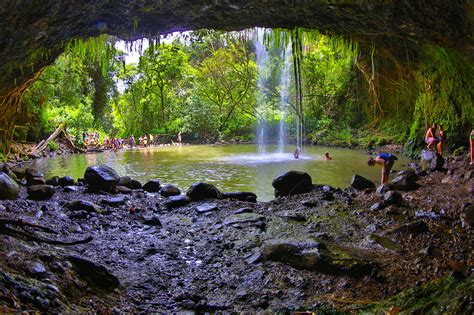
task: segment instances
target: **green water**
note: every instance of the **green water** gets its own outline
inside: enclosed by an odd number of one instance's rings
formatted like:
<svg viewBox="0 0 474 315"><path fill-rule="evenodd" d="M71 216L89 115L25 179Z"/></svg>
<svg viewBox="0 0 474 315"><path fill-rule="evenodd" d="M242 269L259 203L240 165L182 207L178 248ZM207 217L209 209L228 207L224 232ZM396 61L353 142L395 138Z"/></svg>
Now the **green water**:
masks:
<svg viewBox="0 0 474 315"><path fill-rule="evenodd" d="M286 147L284 154L270 153L277 148L268 145L266 151L271 154L259 155L256 145L232 145L226 146L192 145L147 148L90 154L61 156L34 161L34 166L42 169L46 177L69 175L76 179L82 177L88 165L105 164L115 169L121 176L128 175L144 183L150 179L159 179L161 183L176 185L184 191L194 182L201 181L213 184L223 192L242 191L250 191L256 193L259 201L267 201L273 199L273 188L270 183L278 175L291 170L303 171L310 174L314 183L343 187L349 185L352 175L356 173L380 183L380 166L368 167L366 162L368 157L365 151L339 148L329 148L317 146L307 146L299 160L295 160L292 153L295 147ZM395 163L394 170L402 169L404 164L409 162L408 158L398 155L399 160ZM323 155L325 151L329 151L333 159L329 161L323 161Z"/></svg>

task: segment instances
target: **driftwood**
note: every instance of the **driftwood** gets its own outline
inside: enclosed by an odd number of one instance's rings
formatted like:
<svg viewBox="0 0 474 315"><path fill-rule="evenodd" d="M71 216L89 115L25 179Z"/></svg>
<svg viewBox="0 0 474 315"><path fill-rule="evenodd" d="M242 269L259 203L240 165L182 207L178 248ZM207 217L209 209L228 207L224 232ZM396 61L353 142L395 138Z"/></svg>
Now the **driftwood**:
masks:
<svg viewBox="0 0 474 315"><path fill-rule="evenodd" d="M72 141L71 140L67 132L66 127L66 123L61 123L51 135L45 140L43 140L35 147L33 149L29 154L31 156L38 156L48 145L48 144L62 134L67 143L71 148L77 152L85 153L87 151L86 150L76 147Z"/></svg>
<svg viewBox="0 0 474 315"><path fill-rule="evenodd" d="M0 219L0 233L6 235L23 238L27 241L37 241L35 242L57 245L69 246L87 243L93 240L92 236L84 239L71 242L66 242L62 241L43 238L39 237L32 232L27 229L29 228L51 234L58 234L57 232L47 227L27 222L20 219L15 220L9 219ZM14 226L23 230L19 230L8 226Z"/></svg>

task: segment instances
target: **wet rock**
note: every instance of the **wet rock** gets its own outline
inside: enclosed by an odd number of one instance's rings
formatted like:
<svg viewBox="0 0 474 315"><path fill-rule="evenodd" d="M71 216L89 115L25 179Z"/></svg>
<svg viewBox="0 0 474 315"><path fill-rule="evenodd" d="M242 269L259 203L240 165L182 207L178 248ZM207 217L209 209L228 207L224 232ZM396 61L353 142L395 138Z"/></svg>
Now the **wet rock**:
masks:
<svg viewBox="0 0 474 315"><path fill-rule="evenodd" d="M243 213L239 214L233 215L225 219L224 224L225 225L239 225L243 224L248 225L254 225L258 227L264 227L266 223L266 219L265 216L259 214L253 213Z"/></svg>
<svg viewBox="0 0 474 315"><path fill-rule="evenodd" d="M142 189L143 188L142 184L138 181L134 179L133 179L129 176L121 176L117 185L126 187L132 190Z"/></svg>
<svg viewBox="0 0 474 315"><path fill-rule="evenodd" d="M353 277L359 277L365 275L371 274L375 268L375 264L368 260L369 254L355 249L350 250L334 245L326 246L320 243L312 241L303 242L292 240L272 240L264 243L260 249L263 261L275 261L287 264L297 269L301 269L330 274L344 274Z"/></svg>
<svg viewBox="0 0 474 315"><path fill-rule="evenodd" d="M156 179L148 181L144 186L143 184L143 190L153 193L158 192L160 191L161 187L160 181Z"/></svg>
<svg viewBox="0 0 474 315"><path fill-rule="evenodd" d="M196 211L201 214L206 213L213 211L217 211L218 209L218 205L214 203L206 203L201 205L200 205L196 207Z"/></svg>
<svg viewBox="0 0 474 315"><path fill-rule="evenodd" d="M461 218L462 226L465 228L472 229L474 226L474 205L470 204L466 206L465 206L463 210L462 209Z"/></svg>
<svg viewBox="0 0 474 315"><path fill-rule="evenodd" d="M47 180L46 179L46 184L50 185L54 187L60 186L59 185L59 177L57 176L53 176L53 177Z"/></svg>
<svg viewBox="0 0 474 315"><path fill-rule="evenodd" d="M41 262L36 261L28 264L27 269L28 272L32 275L40 275L46 273L46 271L47 271L45 267Z"/></svg>
<svg viewBox="0 0 474 315"><path fill-rule="evenodd" d="M309 192L313 190L312 180L309 174L304 172L294 171L290 171L286 173L281 175L280 175L273 180L272 185L275 188L274 193L275 197L288 196L286 195L300 194Z"/></svg>
<svg viewBox="0 0 474 315"><path fill-rule="evenodd" d="M415 211L415 217L418 218L427 218L436 220L440 218L440 215L436 213L433 211L429 211L417 210L419 211Z"/></svg>
<svg viewBox="0 0 474 315"><path fill-rule="evenodd" d="M171 209L181 207L186 205L190 203L191 201L192 200L188 197L183 195L178 195L180 196L171 196L166 200L165 205L168 209Z"/></svg>
<svg viewBox="0 0 474 315"><path fill-rule="evenodd" d="M399 245L391 240L385 237L374 234L368 234L365 239L366 243L372 244L376 244L384 248L392 251L399 252L399 253L403 251L403 248Z"/></svg>
<svg viewBox="0 0 474 315"><path fill-rule="evenodd" d="M375 211L382 210L387 206L383 203L385 202L377 202L373 204L370 208L371 211Z"/></svg>
<svg viewBox="0 0 474 315"><path fill-rule="evenodd" d="M390 183L385 183L381 185L377 188L377 191L376 189L377 194L383 195L389 191L393 189Z"/></svg>
<svg viewBox="0 0 474 315"><path fill-rule="evenodd" d="M157 216L152 216L150 217L144 217L142 223L146 225L158 227L162 227L162 224L160 220Z"/></svg>
<svg viewBox="0 0 474 315"><path fill-rule="evenodd" d="M73 256L68 256L67 259L72 265L74 271L86 282L90 285L92 289L102 289L109 290L117 288L121 285L117 277L110 273L104 266L98 265L88 260L79 257Z"/></svg>
<svg viewBox="0 0 474 315"><path fill-rule="evenodd" d="M34 186L30 186L27 188L28 198L34 200L47 200L51 198L55 193L55 190L53 186L49 185L32 185Z"/></svg>
<svg viewBox="0 0 474 315"><path fill-rule="evenodd" d="M119 197L115 197L104 199L101 200L100 203L101 204L110 206L115 207L122 205L124 205L126 200L125 201L125 197L121 196Z"/></svg>
<svg viewBox="0 0 474 315"><path fill-rule="evenodd" d="M420 178L413 172L408 172L408 173L400 175L396 177L390 182L390 186L391 186L393 190L400 190L407 191L411 190L416 189L421 186L417 184L417 182Z"/></svg>
<svg viewBox="0 0 474 315"><path fill-rule="evenodd" d="M422 162L426 167L427 168L432 171L437 171L442 170L443 167L445 162L443 157L436 152L429 150L422 150L421 155L421 160Z"/></svg>
<svg viewBox="0 0 474 315"><path fill-rule="evenodd" d="M206 199L222 199L222 194L214 185L206 183L198 182L191 185L186 194L190 199L194 201Z"/></svg>
<svg viewBox="0 0 474 315"><path fill-rule="evenodd" d="M8 175L4 173L0 172L0 200L10 199L12 200L16 199L20 192L20 190L18 184L11 178Z"/></svg>
<svg viewBox="0 0 474 315"><path fill-rule="evenodd" d="M11 170L16 176L19 179L23 179L25 176L26 169L25 168L17 167L12 167Z"/></svg>
<svg viewBox="0 0 474 315"><path fill-rule="evenodd" d="M78 190L79 189L75 186L65 186L63 189L64 192L77 192Z"/></svg>
<svg viewBox="0 0 474 315"><path fill-rule="evenodd" d="M28 183L31 179L38 177L44 177L44 175L39 169L33 168L27 168L25 171L25 177Z"/></svg>
<svg viewBox="0 0 474 315"><path fill-rule="evenodd" d="M249 192L226 192L228 193L223 193L223 198L226 199L233 199L241 201L250 201L248 202L255 200L255 203L257 199L257 195L255 193Z"/></svg>
<svg viewBox="0 0 474 315"><path fill-rule="evenodd" d="M388 231L388 233L398 233L415 234L419 234L424 233L429 231L428 226L422 221L416 221L408 223L402 224L393 228Z"/></svg>
<svg viewBox="0 0 474 315"><path fill-rule="evenodd" d="M103 212L102 211L99 206L91 202L82 200L77 200L70 202L67 206L67 208L71 211L78 211L83 210L88 212L89 213L94 212L99 214Z"/></svg>
<svg viewBox="0 0 474 315"><path fill-rule="evenodd" d="M242 208L240 208L235 211L234 210L234 214L249 213L253 213L253 209L252 208L244 207Z"/></svg>
<svg viewBox="0 0 474 315"><path fill-rule="evenodd" d="M132 189L128 188L124 186L117 186L116 188L118 193L123 194L130 194L132 193Z"/></svg>
<svg viewBox="0 0 474 315"><path fill-rule="evenodd" d="M181 192L179 188L173 185L169 184L164 186L163 186L159 192L160 192L160 195L164 197L177 196L181 194Z"/></svg>
<svg viewBox="0 0 474 315"><path fill-rule="evenodd" d="M356 174L352 176L351 185L354 189L362 191L368 188L374 189L376 188L375 184L371 181L359 175Z"/></svg>
<svg viewBox="0 0 474 315"><path fill-rule="evenodd" d="M318 205L319 203L319 201L314 199L310 199L306 200L300 201L302 202L300 203L306 207L314 207Z"/></svg>
<svg viewBox="0 0 474 315"><path fill-rule="evenodd" d="M288 211L281 214L280 217L285 218L283 219L299 222L305 222L307 221L307 217L304 215L300 213L292 211Z"/></svg>
<svg viewBox="0 0 474 315"><path fill-rule="evenodd" d="M104 165L95 165L87 168L84 175L84 178L90 190L95 191L103 191L112 193L116 193L116 188L120 177L113 169L108 166Z"/></svg>
<svg viewBox="0 0 474 315"><path fill-rule="evenodd" d="M59 186L63 187L68 186L73 186L75 184L75 180L70 176L66 176L59 178L58 181Z"/></svg>
<svg viewBox="0 0 474 315"><path fill-rule="evenodd" d="M392 205L399 206L402 204L403 200L402 196L399 192L395 191L389 191L384 194L383 199L385 205Z"/></svg>

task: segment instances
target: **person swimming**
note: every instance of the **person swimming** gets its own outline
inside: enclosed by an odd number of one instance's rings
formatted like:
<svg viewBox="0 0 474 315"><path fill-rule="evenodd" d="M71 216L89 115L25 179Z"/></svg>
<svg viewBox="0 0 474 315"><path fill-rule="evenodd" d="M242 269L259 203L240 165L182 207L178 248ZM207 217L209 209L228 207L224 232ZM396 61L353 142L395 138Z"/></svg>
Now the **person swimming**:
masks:
<svg viewBox="0 0 474 315"><path fill-rule="evenodd" d="M374 158L369 158L368 162L368 166L373 166L377 164L382 166L381 177L381 184L388 182L389 176L389 174L393 166L395 161L399 159L394 155L387 153L381 153Z"/></svg>
<svg viewBox="0 0 474 315"><path fill-rule="evenodd" d="M323 158L323 159L327 161L328 160L332 160L332 157L329 156L329 152L325 152Z"/></svg>

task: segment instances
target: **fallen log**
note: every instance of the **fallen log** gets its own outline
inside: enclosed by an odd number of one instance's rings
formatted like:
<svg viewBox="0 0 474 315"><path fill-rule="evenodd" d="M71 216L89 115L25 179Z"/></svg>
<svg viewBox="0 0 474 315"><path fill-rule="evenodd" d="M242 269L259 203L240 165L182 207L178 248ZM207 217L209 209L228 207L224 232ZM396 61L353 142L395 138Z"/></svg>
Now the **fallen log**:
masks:
<svg viewBox="0 0 474 315"><path fill-rule="evenodd" d="M33 156L37 156L46 148L49 143L50 142L56 138L66 126L66 123L61 123L56 129L46 140L42 141L31 151L29 155Z"/></svg>

